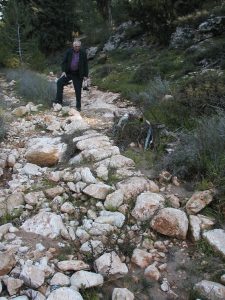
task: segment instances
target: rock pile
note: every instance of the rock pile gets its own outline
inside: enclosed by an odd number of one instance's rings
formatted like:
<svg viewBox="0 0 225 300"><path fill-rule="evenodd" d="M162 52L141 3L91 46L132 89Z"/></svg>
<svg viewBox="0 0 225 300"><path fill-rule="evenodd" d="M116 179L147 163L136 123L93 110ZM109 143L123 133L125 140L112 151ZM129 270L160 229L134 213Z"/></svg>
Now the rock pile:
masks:
<svg viewBox="0 0 225 300"><path fill-rule="evenodd" d="M5 296L0 299L36 299L40 300L83 299L82 290L93 287L104 286L104 282L127 276L135 268L141 269L141 275L156 282L161 282L161 291L167 295L179 299L179 296L174 293L166 277L168 260L167 253L177 238L182 248L186 245L188 231L195 242L203 238L219 252L225 255L225 231L221 229L213 229L214 220L199 213L213 200L214 190L194 193L190 199L182 199L171 193L171 187L179 184L176 178L161 173L158 180L152 181L135 169L134 161L122 155L120 151L106 135L98 130L92 130L85 119L72 108L63 108L56 105L51 111L27 116L23 114L14 120L8 133L8 139L1 143L0 165L2 178L9 169L12 177L0 190L0 215L3 221L0 227L0 292ZM222 299L225 294L225 287L221 284L203 280L194 287L207 299ZM60 164L68 146L62 141L61 134L68 135L77 131L73 141L74 152L68 163ZM135 299L134 294L126 288L113 288L112 299ZM38 124L42 124L43 131L37 131ZM213 294L209 297L208 290L213 290ZM19 134L21 143L16 140Z"/></svg>

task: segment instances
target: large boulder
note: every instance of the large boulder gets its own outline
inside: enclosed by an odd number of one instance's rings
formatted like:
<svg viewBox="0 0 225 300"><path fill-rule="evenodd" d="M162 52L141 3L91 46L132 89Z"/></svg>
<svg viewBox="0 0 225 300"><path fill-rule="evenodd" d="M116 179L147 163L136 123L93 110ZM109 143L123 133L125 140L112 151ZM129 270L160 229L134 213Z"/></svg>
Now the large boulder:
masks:
<svg viewBox="0 0 225 300"><path fill-rule="evenodd" d="M128 200L133 199L143 192L148 191L156 192L156 188L155 183L143 177L132 177L128 179L126 179L116 184L116 188L121 190L121 191L124 195L124 200Z"/></svg>
<svg viewBox="0 0 225 300"><path fill-rule="evenodd" d="M56 164L61 161L64 154L67 148L66 144L62 143L60 138L41 137L39 138L34 138L29 140L27 147L28 151L24 154L28 162L35 164L39 166L52 166Z"/></svg>
<svg viewBox="0 0 225 300"><path fill-rule="evenodd" d="M200 297L204 297L204 299L211 300L221 300L225 299L225 286L218 283L206 280L202 280L202 281L196 284L195 283L194 290L197 291L200 295Z"/></svg>
<svg viewBox="0 0 225 300"><path fill-rule="evenodd" d="M21 273L20 274L20 279L22 279L26 285L27 285L33 288L38 288L43 284L45 279L45 275L44 271L40 268L36 266L32 265L27 265L25 264L22 269Z"/></svg>
<svg viewBox="0 0 225 300"><path fill-rule="evenodd" d="M159 213L152 219L151 223L151 227L155 230L160 233L171 237L175 237L179 239L185 239L187 234L188 228L188 219L186 215L183 211L173 208L164 208L159 211Z"/></svg>
<svg viewBox="0 0 225 300"><path fill-rule="evenodd" d="M225 231L221 229L215 229L203 233L203 236L208 242L211 246L223 255L224 258L225 256Z"/></svg>
<svg viewBox="0 0 225 300"><path fill-rule="evenodd" d="M150 219L159 208L163 208L163 205L165 201L164 197L162 195L150 192L146 192L141 194L137 197L137 198L135 206L132 212L131 213L134 218L140 221L145 221Z"/></svg>

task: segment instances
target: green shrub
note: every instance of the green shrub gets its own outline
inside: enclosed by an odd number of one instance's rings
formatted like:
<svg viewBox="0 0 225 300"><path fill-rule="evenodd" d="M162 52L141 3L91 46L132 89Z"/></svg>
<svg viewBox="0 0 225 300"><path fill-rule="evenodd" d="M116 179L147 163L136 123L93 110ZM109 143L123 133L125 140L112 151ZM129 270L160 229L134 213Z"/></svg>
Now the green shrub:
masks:
<svg viewBox="0 0 225 300"><path fill-rule="evenodd" d="M197 128L187 133L183 133L180 137L180 143L176 150L164 159L164 167L173 173L181 177L193 178L194 176L200 179L205 177L213 182L213 183L224 180L225 174L224 168L225 158L224 152L225 146L225 113L220 113L211 117L206 117L201 119L196 123L198 124Z"/></svg>
<svg viewBox="0 0 225 300"><path fill-rule="evenodd" d="M205 115L210 115L214 113L219 109L225 109L224 94L225 96L225 75L218 71L209 71L204 73L203 73L192 76L191 78L180 84L180 85L176 92L175 97L177 100L179 105L185 107L189 115L193 117L199 117Z"/></svg>
<svg viewBox="0 0 225 300"><path fill-rule="evenodd" d="M117 68L113 65L109 64L104 64L106 65L101 66L96 69L94 73L95 73L94 75L99 78L102 79L106 77L116 69Z"/></svg>
<svg viewBox="0 0 225 300"><path fill-rule="evenodd" d="M52 102L55 97L56 90L56 86L55 82L49 82L45 76L44 78L44 76L29 70L23 69L20 69L16 70L7 70L6 73L6 77L10 80L15 80L17 81L17 85L18 93L27 100L32 102L36 104L42 104L45 106L51 106Z"/></svg>
<svg viewBox="0 0 225 300"><path fill-rule="evenodd" d="M133 75L132 79L131 80L132 83L136 83L141 84L146 83L150 80L151 80L158 75L158 70L150 63L147 63L143 64L139 67L138 68Z"/></svg>

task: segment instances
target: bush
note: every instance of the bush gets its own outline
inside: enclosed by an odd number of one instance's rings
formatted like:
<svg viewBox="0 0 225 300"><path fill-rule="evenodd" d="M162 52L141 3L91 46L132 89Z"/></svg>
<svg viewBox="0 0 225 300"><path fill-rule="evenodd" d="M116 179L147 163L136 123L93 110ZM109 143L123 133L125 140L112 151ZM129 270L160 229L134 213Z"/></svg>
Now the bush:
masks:
<svg viewBox="0 0 225 300"><path fill-rule="evenodd" d="M99 78L102 79L106 77L116 69L114 65L109 64L105 64L105 65L99 67L95 70L95 74L94 75Z"/></svg>
<svg viewBox="0 0 225 300"><path fill-rule="evenodd" d="M224 148L225 150L225 114L222 112L209 118L206 117L201 119L197 122L198 126L190 132L181 134L180 143L176 150L165 158L163 166L173 173L184 178L193 178L195 176L200 179L204 177L215 183L224 179L225 175L224 165L225 161Z"/></svg>
<svg viewBox="0 0 225 300"><path fill-rule="evenodd" d="M17 85L18 93L27 100L32 102L36 104L42 104L45 106L51 106L52 102L55 97L56 91L56 86L55 82L49 82L45 76L44 78L44 76L29 70L21 69L16 70L6 71L6 75L7 79L11 80L15 80L17 81Z"/></svg>
<svg viewBox="0 0 225 300"><path fill-rule="evenodd" d="M177 90L175 96L178 102L177 105L185 107L187 115L194 117L199 117L205 115L210 115L214 113L219 109L225 110L225 103L224 99L225 91L225 77L222 73L217 70L206 72L192 76L191 78L180 84L180 86Z"/></svg>
<svg viewBox="0 0 225 300"><path fill-rule="evenodd" d="M141 84L147 83L150 79L151 80L158 75L158 71L152 64L148 63L147 64L145 63L146 64L142 64L135 72L131 80L132 83Z"/></svg>

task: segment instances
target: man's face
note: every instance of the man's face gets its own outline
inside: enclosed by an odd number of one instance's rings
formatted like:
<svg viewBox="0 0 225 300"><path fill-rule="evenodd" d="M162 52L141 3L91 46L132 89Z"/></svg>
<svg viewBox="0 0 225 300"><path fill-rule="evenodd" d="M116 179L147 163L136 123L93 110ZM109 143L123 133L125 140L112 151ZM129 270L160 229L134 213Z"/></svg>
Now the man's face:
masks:
<svg viewBox="0 0 225 300"><path fill-rule="evenodd" d="M79 52L80 48L80 45L75 43L73 44L73 48L75 52Z"/></svg>

